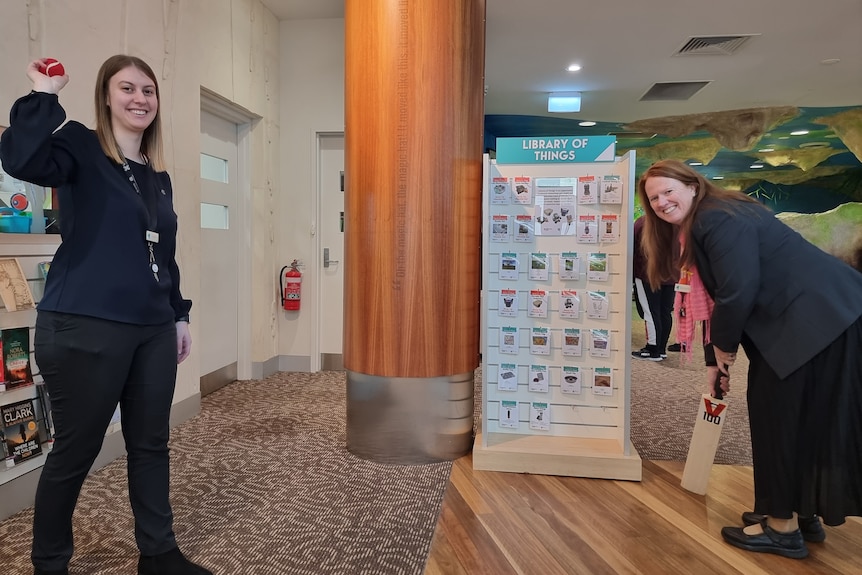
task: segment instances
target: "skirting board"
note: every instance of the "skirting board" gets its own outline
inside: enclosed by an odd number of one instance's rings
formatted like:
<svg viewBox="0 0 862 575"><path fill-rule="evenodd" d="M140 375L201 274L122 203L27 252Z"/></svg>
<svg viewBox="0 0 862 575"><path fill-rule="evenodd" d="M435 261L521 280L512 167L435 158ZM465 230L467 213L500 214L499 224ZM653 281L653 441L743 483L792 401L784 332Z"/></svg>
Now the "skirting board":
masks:
<svg viewBox="0 0 862 575"><path fill-rule="evenodd" d="M494 433L489 439L487 448L482 446L483 438L480 432L475 439L473 451L473 470L524 473L637 481L642 480L642 461L633 446L629 444L630 455L625 455L617 442L612 440L520 435Z"/></svg>

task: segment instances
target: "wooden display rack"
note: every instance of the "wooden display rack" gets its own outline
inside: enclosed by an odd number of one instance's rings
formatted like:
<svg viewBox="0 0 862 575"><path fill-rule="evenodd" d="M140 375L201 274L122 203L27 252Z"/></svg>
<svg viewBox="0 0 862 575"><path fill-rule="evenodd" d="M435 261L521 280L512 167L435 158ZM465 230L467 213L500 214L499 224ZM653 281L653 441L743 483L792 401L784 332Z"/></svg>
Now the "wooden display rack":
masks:
<svg viewBox="0 0 862 575"><path fill-rule="evenodd" d="M642 461L630 440L631 297L633 240L632 235L635 154L631 151L622 157L613 156L614 144L596 160L587 160L583 163L517 162L501 160L499 140L497 162L486 159L484 178L483 291L482 336L483 364L482 429L474 441L473 466L475 470L540 474L638 481L642 480ZM491 224L506 220L501 215L509 215L511 223L524 222L524 215L541 216L532 205L506 205L491 201L491 179L508 178L517 183L519 177L529 176L539 189L537 179L574 179L579 182L582 175L596 175L599 183L619 176L624 185L622 201L576 206L576 213L600 215L615 214L620 227L618 240L590 244L578 242L576 236L537 235L532 243L507 243L492 239ZM504 317L501 299L507 295L503 290L516 290L520 298L528 299L536 282L520 276L515 280L501 277L511 251L523 256L532 251L545 252L551 257L551 277L539 284L550 296L573 288L584 294L605 289L611 304L608 319L588 319L583 306L577 319L564 316L559 308L539 321L523 310L523 299L516 317ZM557 254L571 251L581 253L605 252L610 265L610 277L599 283L586 274L578 281L554 275ZM560 336L572 325L581 330L583 340L594 331L610 331L609 358L586 352L576 357L561 353ZM504 351L502 339L514 327L526 334L535 334L534 328L545 327L551 330L551 354L542 356L526 352L520 344L516 353ZM585 377L581 377L579 392L564 394L559 382L566 366L579 366L581 375L611 368L613 374L612 395L600 394L601 387L583 386ZM533 364L545 364L551 384L544 392L530 389L523 372L529 373ZM533 429L524 413L536 402L547 402L550 428ZM502 389L501 375L515 363L518 390ZM503 403L515 402L517 418L503 419ZM533 144L526 141L517 148L529 149ZM598 376L593 378L594 386L601 386Z"/></svg>

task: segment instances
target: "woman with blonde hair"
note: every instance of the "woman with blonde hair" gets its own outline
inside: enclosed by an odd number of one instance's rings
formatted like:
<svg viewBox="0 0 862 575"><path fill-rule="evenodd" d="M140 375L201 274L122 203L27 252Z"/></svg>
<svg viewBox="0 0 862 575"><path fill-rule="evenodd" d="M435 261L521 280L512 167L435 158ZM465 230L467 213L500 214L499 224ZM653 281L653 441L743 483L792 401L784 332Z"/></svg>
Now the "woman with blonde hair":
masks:
<svg viewBox="0 0 862 575"><path fill-rule="evenodd" d="M156 75L142 59L119 54L106 60L99 70L95 90L96 130L71 120L58 130L66 117L57 95L69 81L68 75L48 76L39 71L48 63L43 59L32 61L26 69L34 90L14 103L9 127L0 138L0 158L6 171L19 179L59 189L61 243L55 254L38 309L34 341L35 357L51 399L55 430L54 447L44 464L35 499L32 557L36 575L66 575L73 552L72 518L81 486L101 448L106 429L119 402L128 459L129 496L135 522L139 575L212 575L210 571L187 560L177 547L169 498L169 421L178 364L189 356L191 341L188 325L191 301L181 298L179 270L175 259L177 218L173 208L171 182L164 165L159 114L159 90Z"/></svg>

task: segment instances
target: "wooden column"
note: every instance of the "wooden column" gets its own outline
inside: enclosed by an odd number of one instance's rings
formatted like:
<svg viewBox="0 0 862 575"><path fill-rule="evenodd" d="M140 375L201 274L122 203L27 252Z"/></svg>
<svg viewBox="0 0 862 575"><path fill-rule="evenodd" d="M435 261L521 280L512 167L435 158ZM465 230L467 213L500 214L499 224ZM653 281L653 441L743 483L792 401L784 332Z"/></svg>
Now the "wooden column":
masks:
<svg viewBox="0 0 862 575"><path fill-rule="evenodd" d="M344 363L348 373L348 449L361 456L383 460L412 461L454 458L469 450L472 427L472 383L479 356L481 212L483 123L485 0L346 0L345 163L345 298ZM397 454L379 443L398 442ZM417 426L424 426L432 437L416 432Z"/></svg>

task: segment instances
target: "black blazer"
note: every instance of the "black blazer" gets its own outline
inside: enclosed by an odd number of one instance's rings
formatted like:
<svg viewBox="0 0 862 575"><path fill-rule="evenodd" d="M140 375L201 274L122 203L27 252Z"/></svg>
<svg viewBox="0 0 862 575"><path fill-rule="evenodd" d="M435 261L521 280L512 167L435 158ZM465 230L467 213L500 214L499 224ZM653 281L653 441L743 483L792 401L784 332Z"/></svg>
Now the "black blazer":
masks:
<svg viewBox="0 0 862 575"><path fill-rule="evenodd" d="M755 204L706 200L698 209L692 230L697 267L706 288L715 301L710 332L712 344L725 351L735 352L745 336L755 346L779 377L784 378L809 361L836 339L862 315L862 275L858 271L812 244L777 218L765 207Z"/></svg>

